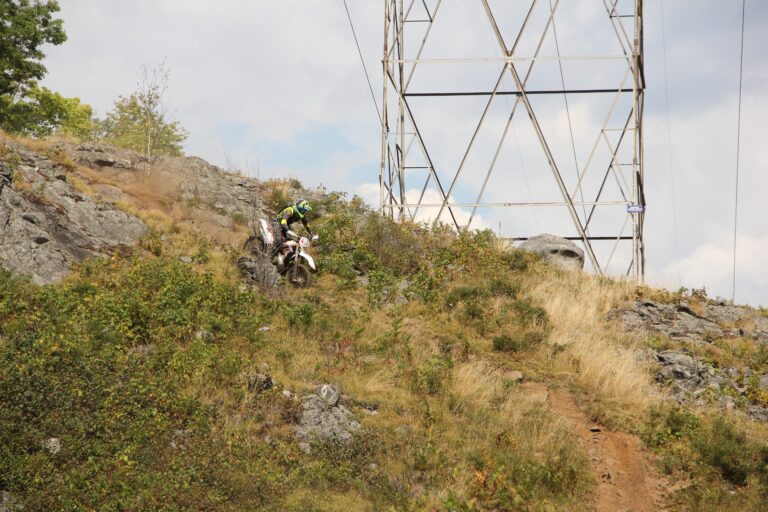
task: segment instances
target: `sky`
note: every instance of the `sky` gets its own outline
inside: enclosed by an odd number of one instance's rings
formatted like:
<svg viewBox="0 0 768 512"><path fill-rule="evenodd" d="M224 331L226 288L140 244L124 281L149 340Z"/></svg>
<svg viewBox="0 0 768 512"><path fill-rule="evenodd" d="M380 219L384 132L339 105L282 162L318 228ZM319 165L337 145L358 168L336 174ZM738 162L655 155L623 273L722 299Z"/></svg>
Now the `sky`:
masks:
<svg viewBox="0 0 768 512"><path fill-rule="evenodd" d="M239 169L259 178L294 177L309 185L361 195L373 204L377 202L381 128L341 0L99 0L60 0L68 42L46 49L48 74L42 85L92 105L99 116L110 110L114 100L135 90L140 66L164 62L171 72L167 98L170 115L190 131L185 151L228 169ZM647 282L672 289L705 287L711 296L731 297L741 22L741 2L734 0L645 0L645 165ZM768 51L768 2L746 0L736 287L736 302L768 306L768 223L763 209L768 183ZM517 116L486 197L490 201L524 200L532 194L539 198L558 191L524 116ZM570 145L568 119L560 96L534 104L564 174L571 180L587 158L607 108L604 100L569 97L574 146ZM425 56L496 55L489 28L471 24L482 11L480 0L444 0ZM450 104L413 102L437 165L448 168L465 147L484 104L474 100ZM611 53L610 43L595 26L604 0L561 0L555 19L562 54ZM384 1L380 0L347 0L378 104L381 100ZM531 235L541 231L570 234L571 222L564 210L483 210L473 226L500 229L505 236ZM491 66L423 67L414 76L414 90L491 89L498 72ZM455 200L473 199L500 129L514 99L495 102L489 116L487 141L482 138L463 178L457 182ZM587 86L615 76L616 70L565 63L563 76L571 87ZM491 1L505 32L513 33L519 23L521 2ZM543 65L532 76L531 88L557 76L557 69ZM550 37L543 50L551 55L555 48ZM537 8L547 7L548 0L539 0ZM502 87L515 88L505 77Z"/></svg>

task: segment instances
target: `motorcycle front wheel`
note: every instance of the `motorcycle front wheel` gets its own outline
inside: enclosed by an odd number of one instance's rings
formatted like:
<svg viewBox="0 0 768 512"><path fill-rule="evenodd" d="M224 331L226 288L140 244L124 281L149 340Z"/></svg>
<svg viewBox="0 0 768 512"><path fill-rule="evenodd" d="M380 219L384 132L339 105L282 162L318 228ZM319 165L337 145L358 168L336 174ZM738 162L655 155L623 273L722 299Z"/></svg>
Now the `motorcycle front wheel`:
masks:
<svg viewBox="0 0 768 512"><path fill-rule="evenodd" d="M287 273L288 280L294 287L301 288L306 288L310 286L312 281L312 276L310 270L302 264L292 264Z"/></svg>

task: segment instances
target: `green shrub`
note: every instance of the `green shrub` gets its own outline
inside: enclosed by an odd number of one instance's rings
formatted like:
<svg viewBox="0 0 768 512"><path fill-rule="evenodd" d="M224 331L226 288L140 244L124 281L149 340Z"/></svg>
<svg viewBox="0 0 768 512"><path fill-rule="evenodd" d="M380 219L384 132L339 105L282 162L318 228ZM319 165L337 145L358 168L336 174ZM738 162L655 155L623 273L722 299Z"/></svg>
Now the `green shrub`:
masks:
<svg viewBox="0 0 768 512"><path fill-rule="evenodd" d="M670 441L696 437L702 426L701 420L695 414L684 408L677 406L671 407L656 407L651 410L648 423L641 433L641 437L645 444L651 447L657 448L665 445Z"/></svg>
<svg viewBox="0 0 768 512"><path fill-rule="evenodd" d="M387 270L374 270L367 275L368 281L366 288L368 292L368 301L371 305L378 306L393 301L395 297L397 289L396 287L397 281L394 275Z"/></svg>
<svg viewBox="0 0 768 512"><path fill-rule="evenodd" d="M301 330L306 330L312 325L315 313L314 308L309 304L286 304L284 311L284 315L289 325L294 328Z"/></svg>
<svg viewBox="0 0 768 512"><path fill-rule="evenodd" d="M525 272L529 266L529 261L535 259L535 256L519 250L513 249L503 253L501 257L502 262L510 269L516 272Z"/></svg>
<svg viewBox="0 0 768 512"><path fill-rule="evenodd" d="M736 485L745 485L749 476L754 473L761 473L764 478L768 473L768 455L768 450L764 447L760 449L752 443L748 442L745 433L739 430L725 419L718 416L702 437L694 441L694 446L707 464L718 469L725 480Z"/></svg>
<svg viewBox="0 0 768 512"><path fill-rule="evenodd" d="M520 322L524 325L528 326L535 325L546 326L548 322L548 316L546 311L542 307L535 305L529 298L526 298L517 300L513 303L512 308Z"/></svg>
<svg viewBox="0 0 768 512"><path fill-rule="evenodd" d="M495 336L492 341L492 346L494 350L502 352L519 352L527 350L541 343L544 337L542 333L536 332L524 332L524 333L513 335L506 334Z"/></svg>
<svg viewBox="0 0 768 512"><path fill-rule="evenodd" d="M445 380L452 366L452 361L443 358L433 357L424 362L418 369L416 376L415 386L418 391L430 395L435 395L442 391Z"/></svg>

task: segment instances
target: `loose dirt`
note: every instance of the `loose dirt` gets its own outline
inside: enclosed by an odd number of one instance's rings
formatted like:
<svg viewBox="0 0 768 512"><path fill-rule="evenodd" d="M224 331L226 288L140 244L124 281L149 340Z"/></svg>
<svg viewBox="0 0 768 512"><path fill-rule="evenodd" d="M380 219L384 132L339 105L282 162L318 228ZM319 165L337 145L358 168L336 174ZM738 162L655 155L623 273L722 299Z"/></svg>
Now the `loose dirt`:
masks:
<svg viewBox="0 0 768 512"><path fill-rule="evenodd" d="M569 421L590 459L598 485L595 493L592 510L599 512L647 512L667 510L666 503L668 483L659 474L643 451L640 439L634 435L611 431L605 427L594 422L582 411L571 394L563 390L552 391L541 385L528 384L533 392L543 396L551 411Z"/></svg>

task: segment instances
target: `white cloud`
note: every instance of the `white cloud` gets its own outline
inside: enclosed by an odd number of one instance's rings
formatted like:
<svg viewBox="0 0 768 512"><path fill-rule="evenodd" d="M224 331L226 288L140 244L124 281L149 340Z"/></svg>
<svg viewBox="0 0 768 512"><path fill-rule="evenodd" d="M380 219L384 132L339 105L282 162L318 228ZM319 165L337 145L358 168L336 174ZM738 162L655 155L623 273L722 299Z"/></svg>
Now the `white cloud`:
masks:
<svg viewBox="0 0 768 512"><path fill-rule="evenodd" d="M682 280L682 285L689 288L707 288L708 293L712 296L731 298L733 278L733 252L732 241L723 236L719 243L710 243L697 247L692 253L681 260L679 267L674 263L669 264L655 274L654 282L661 285L672 286L678 281L678 271ZM756 305L768 306L768 274L765 268L765 263L768 252L768 237L739 236L737 240L736 279L736 302L747 301Z"/></svg>

